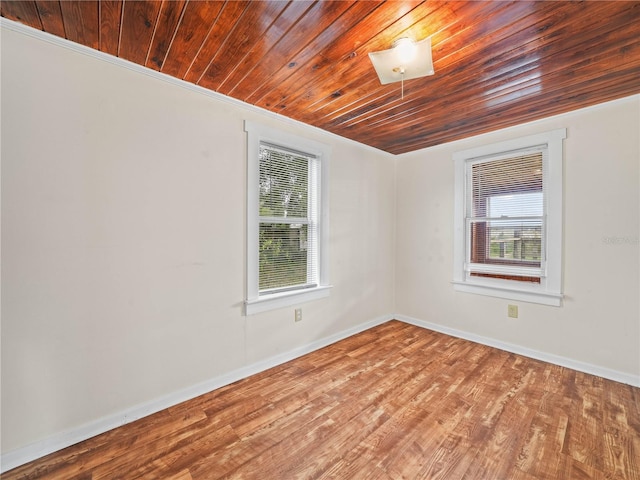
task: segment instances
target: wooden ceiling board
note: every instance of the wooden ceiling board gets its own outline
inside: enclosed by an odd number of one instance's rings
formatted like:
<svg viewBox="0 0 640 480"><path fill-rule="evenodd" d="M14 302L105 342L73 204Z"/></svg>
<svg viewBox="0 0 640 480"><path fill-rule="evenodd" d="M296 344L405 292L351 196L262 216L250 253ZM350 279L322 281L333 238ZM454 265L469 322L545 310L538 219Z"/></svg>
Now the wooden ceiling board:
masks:
<svg viewBox="0 0 640 480"><path fill-rule="evenodd" d="M35 2L39 17L44 30L57 36L65 37L64 25L62 19L61 7L58 1L40 0Z"/></svg>
<svg viewBox="0 0 640 480"><path fill-rule="evenodd" d="M141 65L146 65L155 29L156 29L161 6L163 2L159 1L147 1L143 2L125 2L122 14L122 24L120 40L119 56L125 59Z"/></svg>
<svg viewBox="0 0 640 480"><path fill-rule="evenodd" d="M288 100L292 93L292 88L287 88L286 80L279 84L275 84L271 79L271 74L279 69L273 67L287 68L291 72L292 68L300 64L305 66L295 72L295 76L291 73L286 77L294 83L287 84L293 88L304 87L309 84L316 85L319 81L329 62L321 55L323 46L308 40L317 38L339 18L350 6L350 2L334 1L330 2L318 2L309 8L303 17L296 22L267 55L261 63L261 77L267 80L267 92L278 88L282 93L275 93L277 100L272 106L266 107L261 101L251 102L257 105L286 115L283 110L289 102ZM314 56L316 60L311 66L304 59L309 55ZM300 77L304 78L315 77L314 82L300 82ZM236 89L233 95L240 91Z"/></svg>
<svg viewBox="0 0 640 480"><path fill-rule="evenodd" d="M77 2L61 1L60 5L65 34L67 39L94 49L99 49L99 33L100 29L99 14L99 4L96 2Z"/></svg>
<svg viewBox="0 0 640 480"><path fill-rule="evenodd" d="M118 56L119 48L120 32L123 4L123 0L102 0L99 4L100 24L99 28L100 34L100 50L114 56Z"/></svg>
<svg viewBox="0 0 640 480"><path fill-rule="evenodd" d="M2 0L0 14L5 18L104 52L391 153L399 154L640 93L640 1L512 1L354 1L76 0L50 0L26 1ZM401 37L431 38L435 75L405 82L403 98L400 82L381 86L367 53L390 48L393 41Z"/></svg>
<svg viewBox="0 0 640 480"><path fill-rule="evenodd" d="M261 42L255 44L242 60L238 62L232 73L224 79L217 92L227 95L232 95L236 98L242 98L246 103L248 97L258 91L262 85L272 85L285 69L281 68L277 72L272 70L271 63L280 65L286 62L290 55L290 49L284 50L279 44L283 34L295 26L306 13L311 4L303 2L291 2L264 32ZM295 66L290 61L286 68L285 79ZM279 61L275 60L274 55L279 55L283 58Z"/></svg>
<svg viewBox="0 0 640 480"><path fill-rule="evenodd" d="M256 8L245 9L242 16L236 23L233 31L229 33L226 40L213 60L197 82L202 86L220 92L221 87L238 68L249 66L246 58L255 44L261 44L264 35L287 6L286 2L257 2Z"/></svg>
<svg viewBox="0 0 640 480"><path fill-rule="evenodd" d="M200 81L211 66L215 67L214 63L226 41L236 25L238 20L242 18L246 10L252 6L249 0L244 1L229 1L224 4L213 26L209 31L207 36L193 60L188 70L183 77L187 81L200 85ZM221 70L218 74L224 74Z"/></svg>
<svg viewBox="0 0 640 480"><path fill-rule="evenodd" d="M342 32L347 31L360 20L372 9L377 7L380 2L358 2L336 17L330 16L331 23L325 23L325 27L303 50L289 42L277 42L269 55L269 62L263 59L256 68L256 75L246 79L228 93L249 103L268 109L282 108L283 102L288 96L293 88L298 88L300 77L309 74L313 75L327 64L329 48L335 41L336 36ZM306 27L298 20L289 29L300 29ZM256 89L253 77L263 78L260 84ZM281 66L275 69L272 64Z"/></svg>
<svg viewBox="0 0 640 480"><path fill-rule="evenodd" d="M233 97L244 100L244 96L264 83L270 82L270 76L273 72L269 69L263 70L263 63L274 64L273 57L278 53L276 49L278 44L282 39L283 30L287 31L293 28L308 13L309 3L305 2L296 2L288 4L282 3L275 4L281 7L278 12L270 12L268 17L261 22L261 30L260 35L254 37L247 33L247 37L256 39L251 45L247 44L241 55L231 55L227 58L229 74L225 76L220 75L220 81L216 82L214 72L208 72L207 77L201 84L229 96L233 90ZM255 29L255 27L246 24L247 29ZM276 34L270 33L275 30ZM217 82L218 88L215 88Z"/></svg>
<svg viewBox="0 0 640 480"><path fill-rule="evenodd" d="M183 11L186 4L186 0L175 0L171 1L163 1L158 15L158 19L153 36L152 42L146 57L145 65L148 67L158 71L162 69L166 57L173 40L177 28L182 18Z"/></svg>
<svg viewBox="0 0 640 480"><path fill-rule="evenodd" d="M35 2L21 2L17 1L13 2L8 2L2 1L0 4L0 14L1 16L24 24L39 30L43 30L42 22Z"/></svg>
<svg viewBox="0 0 640 480"><path fill-rule="evenodd" d="M202 46L216 25L219 16L224 6L224 2L204 1L202 2L188 2L185 6L180 21L171 41L169 49L162 67L161 71L176 78L183 79L191 67L196 56L200 51Z"/></svg>

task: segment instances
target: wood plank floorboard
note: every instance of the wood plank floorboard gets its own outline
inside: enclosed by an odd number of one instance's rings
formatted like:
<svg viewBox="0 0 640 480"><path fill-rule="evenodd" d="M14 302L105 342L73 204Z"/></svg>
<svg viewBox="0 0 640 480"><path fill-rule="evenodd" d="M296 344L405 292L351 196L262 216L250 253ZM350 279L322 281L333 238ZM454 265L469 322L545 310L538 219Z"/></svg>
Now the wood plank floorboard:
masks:
<svg viewBox="0 0 640 480"><path fill-rule="evenodd" d="M19 467L2 475L2 479L167 479L174 480L247 479L270 480L324 479L535 480L640 480L640 389L399 322L391 321L309 354Z"/></svg>

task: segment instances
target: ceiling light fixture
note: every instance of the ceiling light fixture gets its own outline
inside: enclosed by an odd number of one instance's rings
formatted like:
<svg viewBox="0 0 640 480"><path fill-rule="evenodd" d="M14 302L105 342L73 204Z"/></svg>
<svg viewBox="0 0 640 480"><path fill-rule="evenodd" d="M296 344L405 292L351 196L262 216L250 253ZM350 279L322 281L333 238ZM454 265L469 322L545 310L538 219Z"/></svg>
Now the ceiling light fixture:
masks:
<svg viewBox="0 0 640 480"><path fill-rule="evenodd" d="M404 81L434 74L430 38L426 38L418 42L416 42L409 38L404 37L395 41L391 49L375 52L370 52L369 57L379 77L381 84L385 84L402 81L402 98L404 95Z"/></svg>

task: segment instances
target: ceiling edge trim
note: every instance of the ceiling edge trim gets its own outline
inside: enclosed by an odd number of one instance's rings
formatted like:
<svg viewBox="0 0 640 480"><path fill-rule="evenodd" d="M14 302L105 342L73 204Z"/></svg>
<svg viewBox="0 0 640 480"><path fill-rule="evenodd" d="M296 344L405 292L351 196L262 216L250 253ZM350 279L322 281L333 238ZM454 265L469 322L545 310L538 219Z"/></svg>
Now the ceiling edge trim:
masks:
<svg viewBox="0 0 640 480"><path fill-rule="evenodd" d="M506 132L524 127L534 127L539 124L545 128L544 123L557 119L574 115L580 115L589 111L595 111L617 105L626 103L637 102L640 111L640 93L635 93L627 96L605 101L584 107L517 124L466 137L465 137L412 151L396 154L395 157L398 161L409 158L417 154L422 154L431 152L441 148L447 148L459 144L473 143L475 139L486 137L488 138L487 142L492 143L490 136L498 134L500 132ZM468 147L459 147L463 149ZM556 127L549 127L552 129Z"/></svg>
<svg viewBox="0 0 640 480"><path fill-rule="evenodd" d="M36 29L0 16L0 32L5 29L21 34L100 60L165 82L231 105L255 112L291 125L312 130L321 135L325 136L381 154L390 158L396 158L395 154L353 140L285 116L202 87L157 71L109 54Z"/></svg>

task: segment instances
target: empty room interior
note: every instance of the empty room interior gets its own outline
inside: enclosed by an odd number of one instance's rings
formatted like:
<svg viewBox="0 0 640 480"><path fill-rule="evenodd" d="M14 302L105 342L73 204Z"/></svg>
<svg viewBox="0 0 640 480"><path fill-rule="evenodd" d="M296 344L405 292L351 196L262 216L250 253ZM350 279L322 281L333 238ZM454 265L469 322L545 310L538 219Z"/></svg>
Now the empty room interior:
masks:
<svg viewBox="0 0 640 480"><path fill-rule="evenodd" d="M222 1L119 1L4 1L0 4L1 168L1 473L5 479L416 479L640 479L640 2Z"/></svg>

